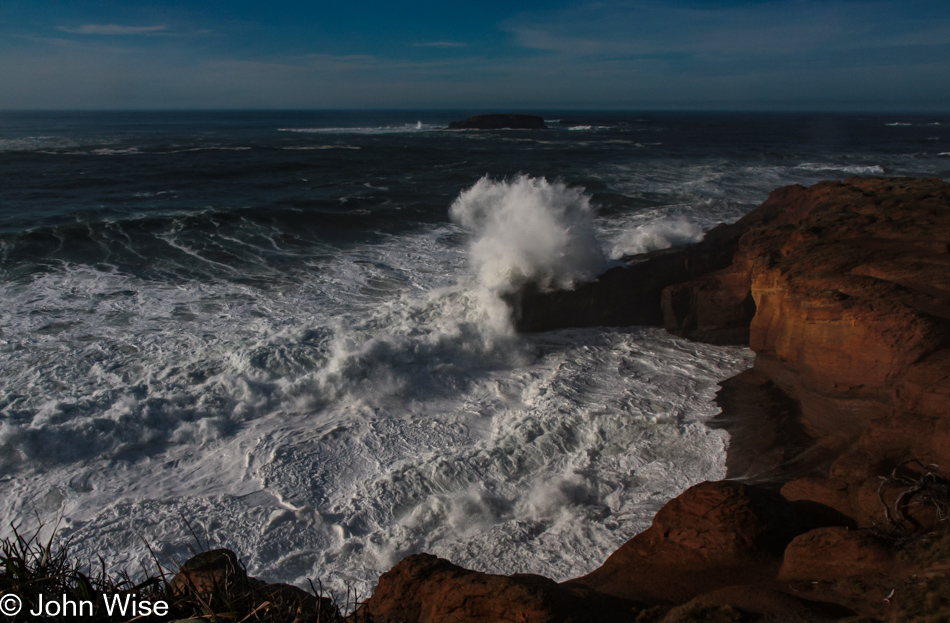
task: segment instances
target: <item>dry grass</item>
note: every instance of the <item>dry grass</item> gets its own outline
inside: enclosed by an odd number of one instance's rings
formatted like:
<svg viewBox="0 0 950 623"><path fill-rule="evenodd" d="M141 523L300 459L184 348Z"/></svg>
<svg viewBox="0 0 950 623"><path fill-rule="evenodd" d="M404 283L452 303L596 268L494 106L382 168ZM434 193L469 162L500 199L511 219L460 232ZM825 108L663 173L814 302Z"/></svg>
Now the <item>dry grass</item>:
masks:
<svg viewBox="0 0 950 623"><path fill-rule="evenodd" d="M950 481L936 473L940 466L934 465L923 465L920 461L912 460L903 463L894 468L889 476L883 476L878 490L878 496L883 506L885 519L884 525L876 527L878 535L902 545L919 537L922 527L911 511L923 508L932 513L937 522L950 522ZM889 504L885 499L885 490L899 490L893 502ZM919 469L911 469L916 465Z"/></svg>
<svg viewBox="0 0 950 623"><path fill-rule="evenodd" d="M171 580L182 567L172 562L163 567L154 551L152 555L153 569L143 568L135 579L125 571L111 572L100 556L95 566L80 563L70 556L68 542L52 537L42 539L43 524L33 532L25 535L14 525L12 537L0 540L0 595L14 594L23 602L20 614L14 617L0 615L0 621L27 621L35 619L27 614L37 609L41 594L47 603L51 599L92 603L92 616L82 616L82 620L91 623L130 621L164 621L193 618L213 622L244 623L264 622L275 623L340 623L340 612L358 607L355 593L347 592L345 603L339 604L334 597L324 592L319 582L307 592L296 589L243 581L239 588L226 582L207 591L172 590ZM131 596L132 601L166 602L169 612L164 616L151 615L134 618L115 609L109 614L103 598L115 596ZM58 616L44 617L44 621L72 621L77 619L71 611ZM246 576L242 565L241 574Z"/></svg>

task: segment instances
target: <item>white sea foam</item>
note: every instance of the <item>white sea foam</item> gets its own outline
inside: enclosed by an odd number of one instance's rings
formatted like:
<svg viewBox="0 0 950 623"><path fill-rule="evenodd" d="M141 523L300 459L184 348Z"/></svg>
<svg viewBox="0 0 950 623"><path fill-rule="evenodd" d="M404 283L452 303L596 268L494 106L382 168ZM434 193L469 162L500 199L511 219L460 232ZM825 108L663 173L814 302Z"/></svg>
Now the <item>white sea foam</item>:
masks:
<svg viewBox="0 0 950 623"><path fill-rule="evenodd" d="M94 149L90 152L97 155L113 156L118 155L124 155L139 154L141 153L139 149L134 147L128 148L100 148ZM73 152L77 154L82 152Z"/></svg>
<svg viewBox="0 0 950 623"><path fill-rule="evenodd" d="M52 136L26 136L28 137L10 138L0 138L0 153L5 152L24 152L41 151L73 147L77 144L72 140L60 137Z"/></svg>
<svg viewBox="0 0 950 623"><path fill-rule="evenodd" d="M704 230L697 224L682 218L656 221L623 231L613 241L612 247L609 255L613 259L618 259L624 256L644 253L660 249L664 249L700 241L705 235Z"/></svg>
<svg viewBox="0 0 950 623"><path fill-rule="evenodd" d="M278 128L277 131L282 132L287 132L311 134L386 134L420 132L426 132L444 129L445 126L433 124L425 124L420 121L416 123L410 123L399 125L385 126L345 127L347 126L331 127L310 127Z"/></svg>
<svg viewBox="0 0 950 623"><path fill-rule="evenodd" d="M511 181L495 181L485 177L460 195L451 206L450 215L454 221L475 234L476 238L471 247L471 257L482 284L492 289L510 291L528 282L534 282L543 288L572 288L575 283L591 280L605 268L606 260L595 234L592 209L589 198L581 189L571 188L560 182L550 183L545 179L520 176Z"/></svg>
<svg viewBox="0 0 950 623"><path fill-rule="evenodd" d="M317 150L340 149L344 149L357 150L362 148L360 146L342 145L308 145L306 146L286 146L281 148L285 150Z"/></svg>
<svg viewBox="0 0 950 623"><path fill-rule="evenodd" d="M795 167L800 170L816 172L825 171L840 171L854 175L883 175L886 171L879 165L848 165L832 163L801 163Z"/></svg>
<svg viewBox="0 0 950 623"><path fill-rule="evenodd" d="M561 285L586 278L605 262L587 195L559 183L523 177L504 182L484 179L458 197L452 215L476 239L467 251L454 225L391 238L384 244L333 252L292 273L270 272L264 285L252 286L221 280L158 282L106 269L70 266L0 287L0 395L6 416L0 429L1 515L22 522L63 514L63 536L72 538L74 555L136 570L149 556L145 542L182 560L191 538L182 516L213 546L233 547L260 578L305 584L307 578L321 578L337 590L350 581L366 596L379 574L409 552L430 551L466 566L493 572L541 572L561 580L588 572L627 539L647 526L659 506L693 482L724 476L725 432L707 430L716 383L750 364L749 350L689 343L653 329L563 331L527 338L514 334L498 293L528 278ZM171 231L168 244L184 245Z"/></svg>
<svg viewBox="0 0 950 623"><path fill-rule="evenodd" d="M210 146L205 146L158 152L164 154L187 153L205 151L248 151L254 148L247 146L231 146L209 145Z"/></svg>

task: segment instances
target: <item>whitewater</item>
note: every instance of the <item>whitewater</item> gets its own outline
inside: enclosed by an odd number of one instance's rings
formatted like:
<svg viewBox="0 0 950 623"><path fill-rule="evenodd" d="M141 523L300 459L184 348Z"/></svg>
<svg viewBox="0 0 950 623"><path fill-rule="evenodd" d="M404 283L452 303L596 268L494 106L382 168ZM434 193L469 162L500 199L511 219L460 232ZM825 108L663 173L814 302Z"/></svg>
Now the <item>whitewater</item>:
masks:
<svg viewBox="0 0 950 623"><path fill-rule="evenodd" d="M531 572L562 580L587 573L648 524L660 506L693 483L724 477L728 434L708 427L719 383L752 365L749 349L696 344L647 327L564 330L534 335L517 335L502 297L527 283L564 288L589 280L625 256L696 241L714 224L735 220L782 182L817 180L830 171L848 175L922 166L895 155L794 154L787 161L751 164L743 159L587 159L577 183L504 164L505 173L484 173L477 153L489 142L493 162L520 144L557 171L560 151L542 152L552 140L588 143L600 149L641 151L626 128L609 133L603 119L540 137L527 133L445 135L440 123L377 120L348 128L336 117L314 128L271 120L251 137L90 141L62 132L0 141L0 163L42 158L52 177L67 158L117 194L115 177L137 158L206 158L207 167L267 166L264 182L235 191L233 178L194 181L194 193L270 196L280 184L329 193L316 211L295 195L270 208L205 204L205 194L186 206L183 173L121 187L122 205L100 198L77 207L41 214L9 209L18 196L7 193L0 247L0 409L0 513L23 532L41 522L71 544L73 556L135 573L157 553L163 565L183 560L197 547L231 547L256 577L306 586L309 578L339 592L350 586L367 596L379 575L408 554L426 551L472 569L496 573ZM422 190L402 169L424 166L443 183L429 213L404 216ZM392 171L370 177L362 157L421 144L420 165L391 163ZM463 141L473 147L436 174L425 160L441 141ZM344 184L311 162L283 159L355 158ZM81 204L92 192L81 184L72 189ZM926 166L945 167L935 153Z"/></svg>

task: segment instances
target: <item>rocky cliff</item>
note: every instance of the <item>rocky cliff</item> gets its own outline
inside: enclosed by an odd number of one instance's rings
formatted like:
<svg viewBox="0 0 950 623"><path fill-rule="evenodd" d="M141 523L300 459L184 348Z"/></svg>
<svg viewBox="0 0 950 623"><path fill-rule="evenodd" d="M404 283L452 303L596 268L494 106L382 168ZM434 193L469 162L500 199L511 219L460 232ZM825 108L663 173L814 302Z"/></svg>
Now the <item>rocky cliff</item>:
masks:
<svg viewBox="0 0 950 623"><path fill-rule="evenodd" d="M843 182L824 182L810 188L790 187L774 192L764 206L787 205L788 223L752 228L741 237L731 265L697 280L667 288L662 295L667 328L692 338L703 338L702 332L734 326L735 318L719 315L717 308L739 307L750 295L756 307L750 323L750 347L756 352L755 372L769 380L800 406L799 421L829 464L820 475L788 483L785 494L796 499L817 497L860 524L884 520L878 492L882 478L895 470L926 474L928 465L950 466L950 184L934 179L854 179ZM881 492L887 501L901 488L884 486ZM908 527L913 526L915 509L908 509Z"/></svg>
<svg viewBox="0 0 950 623"><path fill-rule="evenodd" d="M731 430L730 476L745 476L746 484L730 481L697 485L672 501L657 514L652 527L623 546L593 573L561 585L619 599L626 609L611 621L821 621L832 620L943 621L950 615L950 529L950 360L950 185L938 179L856 179L776 189L764 204L733 225L718 227L697 245L639 257L570 292L525 291L511 300L521 330L544 330L566 326L657 324L688 338L719 343L748 343L756 353L755 368L723 384L721 425ZM605 619L584 615L583 601L528 615L515 600L494 603L516 620L575 621ZM432 602L425 616L381 620L418 621L477 620L451 617ZM386 611L374 594L367 610Z"/></svg>
<svg viewBox="0 0 950 623"><path fill-rule="evenodd" d="M754 368L722 384L720 424L733 432L727 466L732 480L696 485L667 504L656 516L651 527L625 544L589 575L559 584L536 575L497 576L466 570L429 555L410 556L380 578L378 589L354 617L379 623L439 623L475 621L680 623L690 621L752 622L891 621L933 622L950 620L950 340L950 185L938 179L857 179L777 189L762 206L734 225L717 228L699 245L638 258L571 292L527 291L511 300L523 329L539 330L572 325L663 323L669 330L689 338L722 343L748 343L756 354Z"/></svg>
<svg viewBox="0 0 950 623"><path fill-rule="evenodd" d="M730 266L733 262L737 247L744 234L758 228L787 226L796 216L783 201L770 200L735 223L714 227L700 242L684 247L665 249L626 258L624 264L606 271L593 282L580 284L570 290L545 291L530 285L507 297L518 331L535 332L572 327L603 326L662 325L666 316L673 331L691 338L718 344L748 344L750 323L755 311L747 280L740 270L723 271L687 291L672 290L665 292L670 286L698 279Z"/></svg>

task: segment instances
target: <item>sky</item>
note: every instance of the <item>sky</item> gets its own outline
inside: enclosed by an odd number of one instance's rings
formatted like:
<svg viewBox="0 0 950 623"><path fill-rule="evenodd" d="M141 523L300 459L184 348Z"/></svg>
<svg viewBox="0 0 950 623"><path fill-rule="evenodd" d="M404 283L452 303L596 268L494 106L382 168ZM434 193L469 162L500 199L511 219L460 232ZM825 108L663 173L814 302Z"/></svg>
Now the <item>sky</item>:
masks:
<svg viewBox="0 0 950 623"><path fill-rule="evenodd" d="M521 0L444 2L384 0L230 0L224 1L0 0L0 109L414 109L523 110L532 109L916 111L950 112L950 0L670 0L578 2Z"/></svg>

